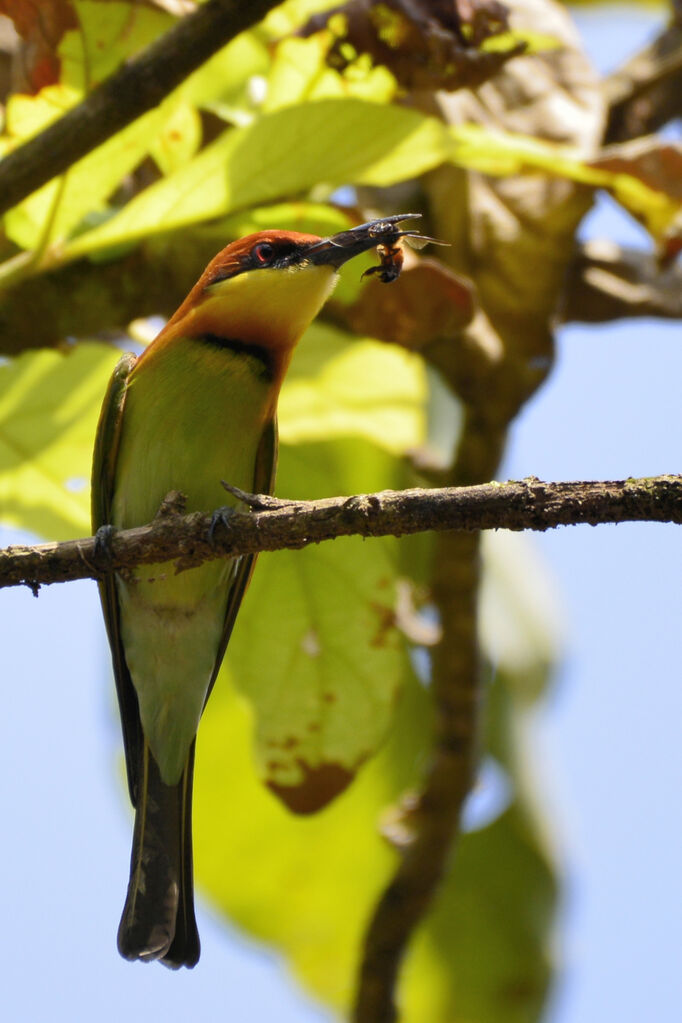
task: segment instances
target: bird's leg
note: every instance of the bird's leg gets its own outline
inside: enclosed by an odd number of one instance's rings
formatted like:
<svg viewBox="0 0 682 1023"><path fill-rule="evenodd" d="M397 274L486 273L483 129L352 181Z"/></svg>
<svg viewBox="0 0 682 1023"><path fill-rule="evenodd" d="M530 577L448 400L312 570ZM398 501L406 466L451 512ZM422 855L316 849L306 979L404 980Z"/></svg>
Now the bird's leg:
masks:
<svg viewBox="0 0 682 1023"><path fill-rule="evenodd" d="M232 506L226 505L217 509L212 513L207 536L210 544L214 545L216 527L219 525L229 528L229 521L239 511Z"/></svg>
<svg viewBox="0 0 682 1023"><path fill-rule="evenodd" d="M98 528L94 538L94 553L96 558L102 557L110 563L113 559L112 541L116 531L113 525L109 524L104 524Z"/></svg>

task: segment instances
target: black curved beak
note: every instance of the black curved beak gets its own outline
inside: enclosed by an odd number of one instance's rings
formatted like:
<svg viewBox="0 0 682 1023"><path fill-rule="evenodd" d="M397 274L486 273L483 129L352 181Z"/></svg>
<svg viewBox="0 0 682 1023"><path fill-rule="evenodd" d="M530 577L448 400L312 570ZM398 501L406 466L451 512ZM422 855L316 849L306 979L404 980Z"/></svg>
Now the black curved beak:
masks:
<svg viewBox="0 0 682 1023"><path fill-rule="evenodd" d="M331 266L338 268L351 258L378 245L394 245L402 237L421 237L417 232L400 230L398 225L405 220L422 218L420 213L396 215L368 222L313 243L305 250L304 258L312 263Z"/></svg>

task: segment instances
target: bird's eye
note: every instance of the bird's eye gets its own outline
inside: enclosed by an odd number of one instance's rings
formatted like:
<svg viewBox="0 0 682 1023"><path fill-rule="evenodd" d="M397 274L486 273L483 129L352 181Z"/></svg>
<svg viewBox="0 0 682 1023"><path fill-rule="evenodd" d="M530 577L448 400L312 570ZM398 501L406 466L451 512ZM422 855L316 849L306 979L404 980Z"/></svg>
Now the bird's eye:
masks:
<svg viewBox="0 0 682 1023"><path fill-rule="evenodd" d="M252 251L252 254L256 263L263 266L270 263L275 254L274 245L264 242L256 245Z"/></svg>

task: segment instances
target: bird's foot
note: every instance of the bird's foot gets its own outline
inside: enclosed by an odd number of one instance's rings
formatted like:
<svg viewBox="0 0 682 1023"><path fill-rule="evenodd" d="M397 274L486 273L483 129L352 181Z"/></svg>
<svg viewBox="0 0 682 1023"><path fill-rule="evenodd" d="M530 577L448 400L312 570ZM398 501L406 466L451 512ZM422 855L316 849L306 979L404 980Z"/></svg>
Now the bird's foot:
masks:
<svg viewBox="0 0 682 1023"><path fill-rule="evenodd" d="M252 494L244 491L239 488L221 480L221 484L226 490L240 501L253 510L261 511L268 510L273 510L290 506L297 503L293 501L284 499L280 499L268 494Z"/></svg>
<svg viewBox="0 0 682 1023"><path fill-rule="evenodd" d="M113 559L112 541L116 531L113 525L105 524L98 528L95 534L94 541L94 553L97 558L102 558L110 563Z"/></svg>
<svg viewBox="0 0 682 1023"><path fill-rule="evenodd" d="M215 541L215 530L219 525L224 527L229 528L229 522L237 512L235 508L231 506L222 506L212 513L208 531L208 541L212 546Z"/></svg>

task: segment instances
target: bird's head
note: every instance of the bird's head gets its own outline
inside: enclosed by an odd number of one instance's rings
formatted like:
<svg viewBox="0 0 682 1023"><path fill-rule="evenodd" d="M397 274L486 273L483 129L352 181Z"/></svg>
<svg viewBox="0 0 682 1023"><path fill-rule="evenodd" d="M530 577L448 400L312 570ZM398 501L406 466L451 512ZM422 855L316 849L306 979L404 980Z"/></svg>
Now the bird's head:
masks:
<svg viewBox="0 0 682 1023"><path fill-rule="evenodd" d="M402 236L413 236L416 232L400 230L399 222L420 215L409 214L372 221L325 238L291 231L271 230L248 235L228 245L211 261L199 280L162 333L168 337L210 335L229 338L270 350L284 369L297 341L317 314L336 283L339 268L351 258L378 245L395 243Z"/></svg>

